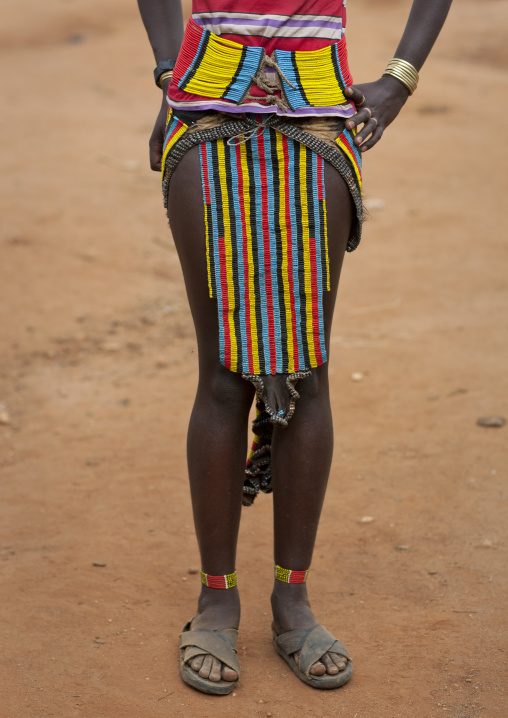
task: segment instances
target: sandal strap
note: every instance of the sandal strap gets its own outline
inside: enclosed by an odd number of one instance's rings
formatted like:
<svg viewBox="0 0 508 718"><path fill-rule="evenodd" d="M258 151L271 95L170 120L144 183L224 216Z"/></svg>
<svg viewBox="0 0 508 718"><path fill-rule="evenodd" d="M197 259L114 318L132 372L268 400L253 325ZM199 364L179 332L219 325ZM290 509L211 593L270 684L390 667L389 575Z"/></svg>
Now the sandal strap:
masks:
<svg viewBox="0 0 508 718"><path fill-rule="evenodd" d="M183 661L187 662L199 655L209 654L238 673L240 673L240 666L236 653L237 637L238 635L236 629L226 629L222 631L210 631L199 629L183 632L180 636L180 648L186 648Z"/></svg>
<svg viewBox="0 0 508 718"><path fill-rule="evenodd" d="M318 625L313 628L306 630L299 629L287 632L278 636L275 641L287 654L291 654L297 651L301 651L299 659L299 668L307 677L311 678L310 669L325 653L330 652L335 653L344 657L349 660L350 658L346 647L331 634L327 629L320 625Z"/></svg>

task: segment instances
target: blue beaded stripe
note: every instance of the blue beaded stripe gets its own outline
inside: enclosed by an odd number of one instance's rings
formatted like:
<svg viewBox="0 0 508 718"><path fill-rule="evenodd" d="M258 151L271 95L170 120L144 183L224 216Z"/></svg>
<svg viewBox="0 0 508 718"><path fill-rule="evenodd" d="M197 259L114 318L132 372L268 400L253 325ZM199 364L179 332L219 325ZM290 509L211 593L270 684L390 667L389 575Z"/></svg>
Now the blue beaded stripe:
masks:
<svg viewBox="0 0 508 718"><path fill-rule="evenodd" d="M282 80L283 90L289 105L292 110L310 105L302 88L298 71L294 57L294 53L290 51L275 50L276 61L279 67L291 85Z"/></svg>
<svg viewBox="0 0 508 718"><path fill-rule="evenodd" d="M222 288L220 276L219 238L218 227L218 211L222 206L222 202L220 194L220 186L215 189L214 174L213 170L214 158L217 163L217 146L215 142L205 142L206 147L208 171L208 178L210 197L212 220L212 242L210 243L213 248L215 273L215 280L214 293L217 298L218 308L222 308ZM225 337L222 311L218 311L219 329L219 339L220 357L221 363L225 363Z"/></svg>
<svg viewBox="0 0 508 718"><path fill-rule="evenodd" d="M342 134L345 135L352 149L359 166L360 170L362 165L362 158L360 153L357 147L354 143L354 136L352 132L348 129L344 129Z"/></svg>
<svg viewBox="0 0 508 718"><path fill-rule="evenodd" d="M246 47L243 48L241 61L232 81L222 96L224 99L231 100L237 103L241 101L252 83L252 77L256 75L259 69L262 60L263 52L263 47Z"/></svg>
<svg viewBox="0 0 508 718"><path fill-rule="evenodd" d="M273 169L273 162L271 140L271 132L263 132L262 136L257 140L260 142L264 141L265 158L267 182L268 208L264 208L268 215L269 231L270 257L274 325L276 360L276 373L281 373L288 370L282 368L281 321L279 301L279 292L277 272L277 234L275 225L279 218L275 217L274 208L274 189L279 190L279 187L274 188Z"/></svg>
<svg viewBox="0 0 508 718"><path fill-rule="evenodd" d="M302 335L301 295L299 276L299 246L301 239L298 232L295 212L290 211L293 270L293 285L297 340L298 348L299 366L302 367L305 365ZM299 183L299 169L295 164L295 141L287 137L288 155L289 162L287 170L289 179L289 195L294 201L295 195L295 182Z"/></svg>
<svg viewBox="0 0 508 718"><path fill-rule="evenodd" d="M318 188L318 184L315 180L312 185L313 210L314 218L314 233L316 249L316 264L318 303L318 319L320 347L323 361L326 361L326 349L324 341L323 293L323 289L326 289L323 284L323 274L321 236L324 229L321 226ZM308 160L311 159L313 177L317 179L318 173L318 155L310 150L308 150Z"/></svg>
<svg viewBox="0 0 508 718"><path fill-rule="evenodd" d="M259 213L256 203L256 184L251 170L255 165L253 150L253 143L249 141L245 144L247 165L249 169L249 197L251 210L249 220L251 225L252 253L254 269L254 291L256 296L255 305L255 309L257 328L258 353L260 372L266 373L265 348L266 344L263 330L262 301L265 295L264 285L261 286L259 263L258 259L259 255L258 247L261 240L259 236L261 233L260 229L262 217Z"/></svg>
<svg viewBox="0 0 508 718"><path fill-rule="evenodd" d="M332 46L331 57L332 63L334 66L336 77L341 90L344 92L345 88L346 90L347 85L343 76L339 57L338 48L336 44Z"/></svg>
<svg viewBox="0 0 508 718"><path fill-rule="evenodd" d="M184 89L186 84L190 81L196 72L202 60L208 44L210 33L206 30L202 35L195 55L187 70L177 85L179 89Z"/></svg>
<svg viewBox="0 0 508 718"><path fill-rule="evenodd" d="M236 232L236 240L232 236L232 245L236 245L237 259L236 270L235 275L237 279L236 285L238 288L238 303L235 305L240 307L239 316L239 326L241 341L241 355L239 363L242 367L243 373L249 373L248 352L246 321L246 305L244 300L245 294L244 262L243 247L243 232L241 212L241 208L238 200L240 189L238 178L241 170L237 165L236 151L234 147L230 147L225 140L221 140L224 144L227 158L228 151L230 156L231 181L228 192L230 199L229 205L230 213L234 217Z"/></svg>
<svg viewBox="0 0 508 718"><path fill-rule="evenodd" d="M172 116L166 128L165 132L165 136L163 148L162 153L163 155L167 145L168 144L169 138L173 131L179 126L187 126L183 122L174 116Z"/></svg>
<svg viewBox="0 0 508 718"><path fill-rule="evenodd" d="M263 216L261 178L259 170L260 163L258 141L251 142L253 158L254 172L253 171L256 192L255 197L255 206L257 215L258 227L257 237L258 255L259 289L260 293L259 297L262 326L264 357L264 371L270 373L270 365L269 326L266 295L266 279L264 263L264 246L261 225Z"/></svg>

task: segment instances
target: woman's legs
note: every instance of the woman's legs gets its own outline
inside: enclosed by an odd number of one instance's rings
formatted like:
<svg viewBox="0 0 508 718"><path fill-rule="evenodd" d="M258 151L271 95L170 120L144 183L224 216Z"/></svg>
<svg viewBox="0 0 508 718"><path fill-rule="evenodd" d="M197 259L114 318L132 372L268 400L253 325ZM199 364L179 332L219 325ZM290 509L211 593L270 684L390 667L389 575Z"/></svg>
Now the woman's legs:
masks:
<svg viewBox="0 0 508 718"><path fill-rule="evenodd" d="M286 429L275 427L272 444L272 462L274 505L275 562L282 567L297 570L307 570L310 565L331 464L333 448L333 431L328 382L328 363L312 370L312 376L301 381L297 388L301 396L297 403L295 414ZM326 190L331 289L324 297L324 321L328 353L333 312L343 258L353 216L352 202L345 182L329 164L325 163L325 186ZM288 584L275 580L272 598L272 605L276 632L281 633L298 628L312 628L316 623L307 596L306 584ZM316 664L311 671L316 675L338 673L346 664L335 654L324 654L321 663Z"/></svg>
<svg viewBox="0 0 508 718"><path fill-rule="evenodd" d="M170 183L168 213L172 232L182 267L190 306L196 330L199 356L199 384L188 431L188 465L194 518L203 571L213 575L229 574L235 570L236 548L242 501L242 479L247 451L248 416L254 393L253 387L240 376L225 369L219 362L219 334L216 302L209 298L205 246L205 232L199 154L197 146L187 153L178 166ZM216 629L237 628L240 617L240 603L237 589L214 589L203 586L193 627ZM233 680L237 679L236 672L222 666L219 661L207 656L194 659L190 664L204 678Z"/></svg>
<svg viewBox="0 0 508 718"><path fill-rule="evenodd" d="M173 235L182 266L190 305L196 330L199 354L199 386L189 428L188 461L194 517L203 570L214 575L230 574L235 568L236 545L241 509L243 471L247 449L247 422L254 391L252 385L219 364L217 305L209 299L204 241L205 233L198 147L194 148L182 159L171 180L168 211ZM328 393L327 364L312 371L312 376L300 382L298 389L301 395L295 414L287 429L275 428L272 448L274 481L275 559L279 565L290 569L309 568L331 461L333 437ZM343 180L331 166L325 163L325 171L331 280L331 290L324 295L324 313L327 348L342 261L353 215L351 198ZM193 627L216 629L237 627L241 615L237 589L220 590L203 587ZM309 606L304 585L290 585L276 582L272 597L275 625L278 632L315 625L315 620ZM236 678L236 674L209 656L193 660L191 666L203 676L215 680ZM324 665L316 664L315 674L338 671L327 656L323 656Z"/></svg>

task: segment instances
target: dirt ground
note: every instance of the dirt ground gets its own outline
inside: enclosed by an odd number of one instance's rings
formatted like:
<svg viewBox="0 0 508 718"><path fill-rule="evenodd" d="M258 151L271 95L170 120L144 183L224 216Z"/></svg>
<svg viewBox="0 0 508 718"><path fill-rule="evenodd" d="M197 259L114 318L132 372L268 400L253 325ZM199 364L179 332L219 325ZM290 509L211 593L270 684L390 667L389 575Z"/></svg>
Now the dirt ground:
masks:
<svg viewBox="0 0 508 718"><path fill-rule="evenodd" d="M0 39L2 94L0 280L0 382L1 718L155 718L159 716L273 718L337 716L348 718L496 718L507 715L506 676L508 579L506 569L507 427L482 428L477 417L508 414L506 192L508 92L507 2L458 0L415 94L378 147L365 158L366 199L371 212L360 249L346 258L333 334L331 366L336 445L330 485L317 543L310 590L317 616L349 646L356 675L343 690L320 693L301 684L271 647L269 601L272 573L271 497L263 496L243 514L238 562L243 608L239 654L244 671L237 691L223 699L192 692L178 677L177 634L192 613L200 585L188 569L199 565L186 478L185 436L197 375L195 340L178 263L161 204L159 178L147 164L147 142L160 100L151 77L153 58L134 4L113 0L4 0ZM350 60L356 82L377 78L394 51L409 3L352 0L348 6Z"/></svg>

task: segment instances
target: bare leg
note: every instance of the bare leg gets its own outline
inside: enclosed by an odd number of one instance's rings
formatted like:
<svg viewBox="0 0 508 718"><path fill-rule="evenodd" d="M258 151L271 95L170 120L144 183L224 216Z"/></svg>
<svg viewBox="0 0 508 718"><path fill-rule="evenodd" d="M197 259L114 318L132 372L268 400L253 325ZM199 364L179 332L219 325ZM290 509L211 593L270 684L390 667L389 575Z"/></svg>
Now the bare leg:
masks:
<svg viewBox="0 0 508 718"><path fill-rule="evenodd" d="M215 575L229 574L235 570L236 549L242 498L242 479L247 449L247 428L249 410L253 400L254 388L237 374L233 374L221 365L219 359L217 303L208 296L203 205L198 148L194 148L182 159L171 180L169 197L168 216L184 275L188 297L196 330L199 356L199 384L188 431L188 465L194 518L203 571ZM240 620L240 603L237 589L214 589L203 586L193 627L213 629L237 628ZM210 656L195 658L190 665L203 677L212 680L236 680L237 674Z"/></svg>
<svg viewBox="0 0 508 718"><path fill-rule="evenodd" d="M328 364L312 370L312 376L301 381L297 387L301 397L298 401L296 411L287 429L275 428L272 444L272 464L274 495L274 512L275 562L282 567L297 570L306 570L310 566L320 516L330 470L333 448L333 430L328 387ZM342 178L331 166L325 163L325 179L330 257L331 289L324 297L324 320L328 353L331 324L342 263L353 215L350 195ZM275 630L279 634L294 629L311 628L317 623L311 610L307 595L306 584L288 584L275 580L272 599ZM345 661L333 654L326 654L311 670L315 675L336 674L346 666Z"/></svg>

